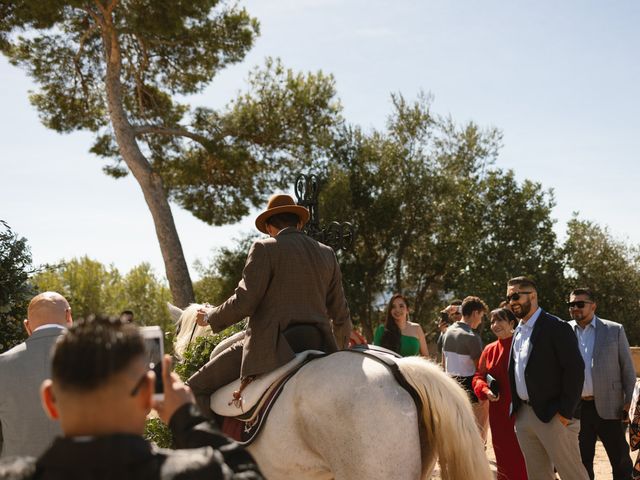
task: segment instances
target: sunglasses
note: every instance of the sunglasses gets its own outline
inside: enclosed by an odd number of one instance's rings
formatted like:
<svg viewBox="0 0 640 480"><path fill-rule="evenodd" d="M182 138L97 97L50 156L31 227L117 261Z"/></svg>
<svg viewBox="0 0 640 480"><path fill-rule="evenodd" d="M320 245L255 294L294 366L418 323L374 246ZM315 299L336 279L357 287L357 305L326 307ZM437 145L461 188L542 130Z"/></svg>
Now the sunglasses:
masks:
<svg viewBox="0 0 640 480"><path fill-rule="evenodd" d="M567 306L570 308L576 308L580 309L584 308L586 304L591 304L595 302L587 301L575 301L573 302L567 302Z"/></svg>
<svg viewBox="0 0 640 480"><path fill-rule="evenodd" d="M528 295L534 292L530 291L526 291L528 292L517 292L507 296L506 298L507 302L515 301L519 300L521 295Z"/></svg>

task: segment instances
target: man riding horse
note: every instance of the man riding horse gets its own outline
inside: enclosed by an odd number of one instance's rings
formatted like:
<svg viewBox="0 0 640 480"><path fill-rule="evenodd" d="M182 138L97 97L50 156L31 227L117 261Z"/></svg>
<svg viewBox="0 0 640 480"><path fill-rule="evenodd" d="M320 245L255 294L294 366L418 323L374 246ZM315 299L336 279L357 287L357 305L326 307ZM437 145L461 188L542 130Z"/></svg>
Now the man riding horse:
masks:
<svg viewBox="0 0 640 480"><path fill-rule="evenodd" d="M197 323L201 326L209 325L215 333L249 317L249 321L244 337L216 356L191 377L188 381L203 412L210 415L209 398L214 391L240 377L247 378L272 371L293 359L295 353L312 349L331 353L347 347L352 329L349 310L342 286L341 273L335 254L330 247L320 243L300 231L310 217L308 209L297 205L289 195L279 194L271 197L265 210L255 219L256 228L271 237L255 241L251 248L239 283L233 295L218 307L205 307L198 310Z"/></svg>

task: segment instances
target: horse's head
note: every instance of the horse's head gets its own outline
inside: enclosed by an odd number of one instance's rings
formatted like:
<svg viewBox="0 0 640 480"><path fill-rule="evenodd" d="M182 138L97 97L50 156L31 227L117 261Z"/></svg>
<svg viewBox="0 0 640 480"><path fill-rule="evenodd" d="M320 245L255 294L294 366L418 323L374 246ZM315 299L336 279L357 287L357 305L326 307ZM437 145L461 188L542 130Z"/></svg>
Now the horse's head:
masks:
<svg viewBox="0 0 640 480"><path fill-rule="evenodd" d="M179 330L180 326L180 321L181 317L185 310L182 309L176 306L169 302L167 302L167 306L174 324Z"/></svg>
<svg viewBox="0 0 640 480"><path fill-rule="evenodd" d="M203 305L194 303L185 308L184 310L170 303L167 303L171 316L177 328L176 335L174 339L174 355L181 361L187 348L192 341L199 336L212 334L210 327L202 327L197 325L196 320L197 312Z"/></svg>

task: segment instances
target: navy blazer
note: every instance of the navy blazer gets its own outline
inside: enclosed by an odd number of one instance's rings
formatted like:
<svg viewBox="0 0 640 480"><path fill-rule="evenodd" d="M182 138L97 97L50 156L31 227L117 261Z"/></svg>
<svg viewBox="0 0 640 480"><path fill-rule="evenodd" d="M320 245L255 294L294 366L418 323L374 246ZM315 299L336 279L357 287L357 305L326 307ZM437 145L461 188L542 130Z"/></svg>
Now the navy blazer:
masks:
<svg viewBox="0 0 640 480"><path fill-rule="evenodd" d="M567 418L579 417L579 408L584 379L584 363L578 347L576 336L568 323L542 310L536 322L530 340L531 350L525 370L525 380L529 397L529 402L537 417L543 422L547 423L558 413ZM509 363L509 373L512 395L511 413L515 414L522 403L517 394L514 369L513 352L510 352Z"/></svg>

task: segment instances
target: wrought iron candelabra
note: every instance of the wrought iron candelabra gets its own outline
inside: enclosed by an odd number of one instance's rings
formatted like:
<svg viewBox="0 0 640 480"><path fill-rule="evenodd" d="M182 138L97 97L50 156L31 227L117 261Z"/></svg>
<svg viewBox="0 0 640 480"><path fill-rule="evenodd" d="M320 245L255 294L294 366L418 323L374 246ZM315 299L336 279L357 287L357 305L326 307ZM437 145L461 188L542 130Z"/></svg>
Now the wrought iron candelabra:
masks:
<svg viewBox="0 0 640 480"><path fill-rule="evenodd" d="M294 186L297 204L308 209L310 213L310 218L303 230L308 235L318 241L332 247L335 251L342 250L347 250L352 246L355 235L355 227L349 222L343 222L341 223L334 221L325 226L321 226L318 209L319 183L317 176L313 174L301 174L296 178Z"/></svg>

